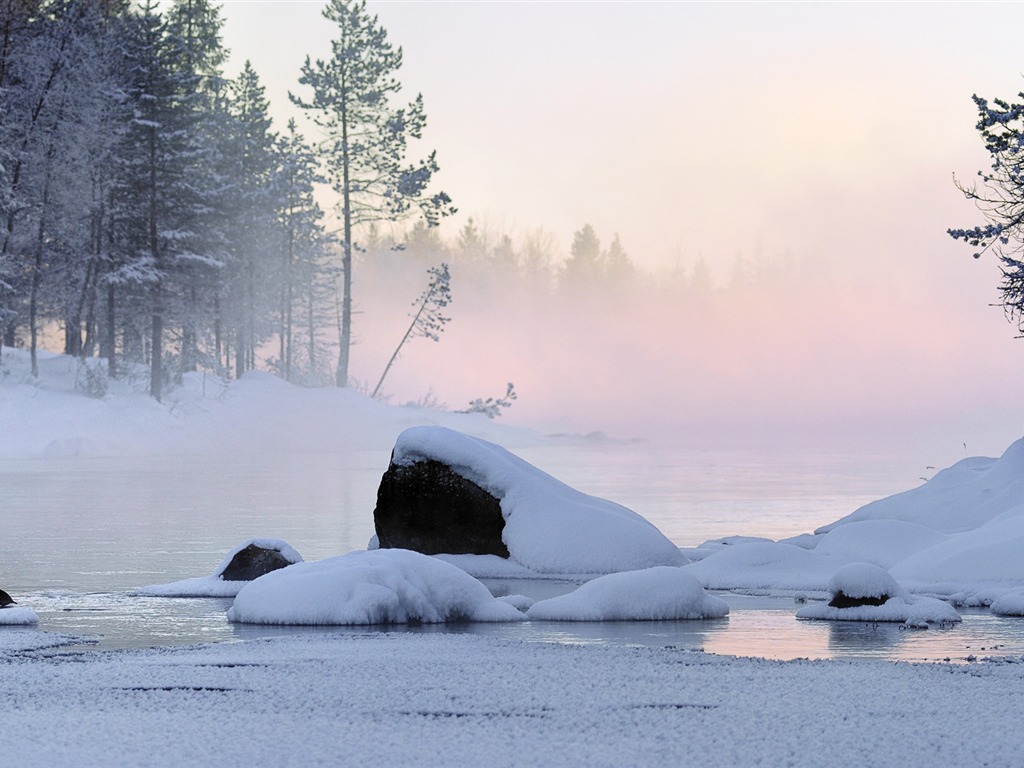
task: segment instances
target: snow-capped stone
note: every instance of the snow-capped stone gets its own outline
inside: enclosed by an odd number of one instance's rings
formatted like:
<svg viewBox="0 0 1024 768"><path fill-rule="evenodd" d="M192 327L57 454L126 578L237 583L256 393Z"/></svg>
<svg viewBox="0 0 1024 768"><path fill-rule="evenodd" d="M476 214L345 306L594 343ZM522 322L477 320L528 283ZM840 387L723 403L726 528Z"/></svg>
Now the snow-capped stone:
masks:
<svg viewBox="0 0 1024 768"><path fill-rule="evenodd" d="M648 521L625 507L575 490L493 443L442 427L415 427L406 430L398 437L392 455L392 466L405 467L428 461L438 462L496 499L504 522L501 537L511 560L535 572L567 574L601 574L639 569L662 565L682 565L687 562L676 546ZM439 493L436 504L427 509L418 509L416 514L440 516L448 511Z"/></svg>

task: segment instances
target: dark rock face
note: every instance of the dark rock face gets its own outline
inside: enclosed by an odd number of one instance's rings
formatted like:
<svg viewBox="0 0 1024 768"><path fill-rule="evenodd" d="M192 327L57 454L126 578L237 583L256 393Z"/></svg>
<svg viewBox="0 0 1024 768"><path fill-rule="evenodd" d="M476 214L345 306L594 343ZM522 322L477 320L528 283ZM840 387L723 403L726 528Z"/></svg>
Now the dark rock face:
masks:
<svg viewBox="0 0 1024 768"><path fill-rule="evenodd" d="M426 460L406 466L391 464L381 480L374 515L375 528L381 548L404 548L427 554L492 554L508 558L510 553L502 540L504 523L498 499L438 461Z"/></svg>
<svg viewBox="0 0 1024 768"><path fill-rule="evenodd" d="M828 604L831 607L840 609L861 606L877 606L882 605L890 599L889 595L874 596L866 597L851 597L847 595L839 589Z"/></svg>
<svg viewBox="0 0 1024 768"><path fill-rule="evenodd" d="M2 590L0 590L0 609L16 603L9 594Z"/></svg>
<svg viewBox="0 0 1024 768"><path fill-rule="evenodd" d="M292 564L277 550L259 547L254 544L249 544L235 555L225 569L219 575L223 580L234 581L249 581L270 572Z"/></svg>

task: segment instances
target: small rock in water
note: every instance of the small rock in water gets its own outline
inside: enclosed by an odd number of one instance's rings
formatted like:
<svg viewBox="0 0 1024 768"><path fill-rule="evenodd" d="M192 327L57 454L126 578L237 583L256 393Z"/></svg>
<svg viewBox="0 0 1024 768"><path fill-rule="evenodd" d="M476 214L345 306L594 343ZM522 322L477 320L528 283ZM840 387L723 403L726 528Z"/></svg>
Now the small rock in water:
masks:
<svg viewBox="0 0 1024 768"><path fill-rule="evenodd" d="M230 562L219 575L225 581L250 581L275 570L289 566L291 563L279 550L261 547L254 544L249 545L237 552Z"/></svg>
<svg viewBox="0 0 1024 768"><path fill-rule="evenodd" d="M0 609L16 603L6 591L0 589Z"/></svg>
<svg viewBox="0 0 1024 768"><path fill-rule="evenodd" d="M846 594L841 590L838 590L828 604L830 606L838 609L862 606L879 606L884 604L890 599L890 595L884 594L877 596L851 597Z"/></svg>

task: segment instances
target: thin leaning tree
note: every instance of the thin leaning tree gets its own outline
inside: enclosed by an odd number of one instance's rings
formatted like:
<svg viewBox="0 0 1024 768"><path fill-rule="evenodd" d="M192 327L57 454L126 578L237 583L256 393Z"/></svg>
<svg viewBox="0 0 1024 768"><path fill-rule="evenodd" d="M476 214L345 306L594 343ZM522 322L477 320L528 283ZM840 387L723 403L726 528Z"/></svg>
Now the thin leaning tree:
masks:
<svg viewBox="0 0 1024 768"><path fill-rule="evenodd" d="M349 375L349 352L351 344L353 230L375 221L397 221L419 213L431 227L444 216L454 212L449 195L442 192L430 194L427 189L438 168L433 151L421 161L409 162L406 157L410 139L420 139L426 122L421 94L403 108L392 105L402 87L395 75L402 65L402 49L393 47L377 17L367 14L365 1L330 0L323 15L337 26L338 35L332 42L331 58L312 60L307 57L298 83L312 90L309 99L290 94L291 101L309 113L325 137L318 146L325 160L327 174L339 200L337 211L341 221L342 278L343 282L339 339L340 348L336 376L336 386L347 386Z"/></svg>

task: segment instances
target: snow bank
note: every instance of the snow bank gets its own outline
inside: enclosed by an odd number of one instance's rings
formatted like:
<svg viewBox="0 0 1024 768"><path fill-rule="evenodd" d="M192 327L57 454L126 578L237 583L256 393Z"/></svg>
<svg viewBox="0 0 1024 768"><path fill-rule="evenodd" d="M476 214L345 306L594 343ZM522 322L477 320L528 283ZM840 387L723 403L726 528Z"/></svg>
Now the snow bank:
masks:
<svg viewBox="0 0 1024 768"><path fill-rule="evenodd" d="M496 622L525 620L524 615L512 605L495 599L484 585L454 566L431 557L407 550L388 549L356 552L311 563L301 563L269 573L251 582L241 589L227 615L231 622L263 624L324 625L362 625L400 623L437 623L453 621L477 621Z"/></svg>
<svg viewBox="0 0 1024 768"><path fill-rule="evenodd" d="M998 615L1013 616L1024 616L1024 590L1012 590L1002 594L1001 596L992 601L990 608L992 612Z"/></svg>
<svg viewBox="0 0 1024 768"><path fill-rule="evenodd" d="M721 598L707 594L696 578L677 567L660 566L642 570L609 574L585 583L571 593L536 602L527 612L529 618L535 620L592 621L705 619L725 617L730 610Z"/></svg>
<svg viewBox="0 0 1024 768"><path fill-rule="evenodd" d="M250 545L279 552L285 559L294 564L303 561L301 555L285 541L274 538L250 538L238 545L227 553L215 570L213 575L186 579L166 584L150 585L142 587L133 592L137 595L151 597L234 597L248 581L226 580L221 576L236 555Z"/></svg>
<svg viewBox="0 0 1024 768"><path fill-rule="evenodd" d="M1024 439L1012 444L1000 459L972 458L958 462L918 488L867 504L845 517L791 543L739 542L734 544L708 543L695 550L690 559L698 560L686 568L707 588L765 592L826 591L830 577L844 564L864 561L886 569L911 593L944 597L961 604L987 604L1006 592L1024 588L1024 491Z"/></svg>
<svg viewBox="0 0 1024 768"><path fill-rule="evenodd" d="M402 430L414 424L442 424L508 444L535 445L544 441L536 432L499 423L481 414L459 414L412 406L395 407L382 403L348 388L304 388L263 372L249 371L236 381L200 372L184 374L182 383L166 393L162 404L147 395L148 370L124 362L119 379L106 379L104 359L79 359L39 350L39 378L31 376L29 351L3 346L0 371L0 458L68 458L103 456L201 455L333 452L357 449L388 450ZM107 390L89 392L90 381L101 381Z"/></svg>
<svg viewBox="0 0 1024 768"><path fill-rule="evenodd" d="M512 560L535 572L562 574L601 574L642 569L660 565L684 565L686 561L679 549L648 521L625 507L575 490L493 443L442 427L414 427L404 431L396 441L392 461L398 465L408 465L425 460L440 461L499 500L505 525L502 537Z"/></svg>
<svg viewBox="0 0 1024 768"><path fill-rule="evenodd" d="M686 566L685 570L697 578L705 588L732 590L759 593L771 592L824 593L831 575L848 560L838 555L817 555L814 551L790 544L755 541L712 548L712 552L698 561Z"/></svg>
<svg viewBox="0 0 1024 768"><path fill-rule="evenodd" d="M12 606L8 606L0 609L0 626L29 626L38 624L38 615L32 610L24 607Z"/></svg>

